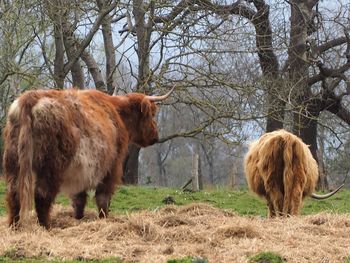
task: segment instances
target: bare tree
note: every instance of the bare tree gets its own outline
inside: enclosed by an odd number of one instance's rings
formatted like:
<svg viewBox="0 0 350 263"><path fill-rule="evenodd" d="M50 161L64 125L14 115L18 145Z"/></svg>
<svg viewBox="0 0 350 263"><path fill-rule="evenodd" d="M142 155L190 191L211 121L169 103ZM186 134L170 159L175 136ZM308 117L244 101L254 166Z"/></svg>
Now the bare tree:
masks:
<svg viewBox="0 0 350 263"><path fill-rule="evenodd" d="M211 171L207 181L213 181L220 174L230 170L232 165L227 162L229 168L223 167L221 159L229 158L230 150L219 156L217 151L223 141L242 149L245 139L258 135L262 130L269 131L288 126L309 145L316 159L317 145L317 131L320 123L326 125L320 116L327 112L339 118L344 123L350 123L349 106L346 102L350 92L348 82L350 61L349 20L349 4L339 0L330 5L318 0L277 0L271 6L265 0L214 1L178 0L174 1L134 0L129 1L93 0L80 1L52 0L35 1L7 0L0 3L1 43L0 52L5 55L0 64L0 82L4 106L9 102L9 86L15 94L37 82L61 88L73 85L79 88L87 88L89 81L93 81L95 88L107 93L136 91L150 94L161 93L175 84L177 88L174 95L160 114L161 138L159 143L168 143L154 147L155 163L159 181L163 185L178 180L166 177L178 163L187 162L184 157L197 145L202 145L201 159L207 161L201 165ZM139 176L140 148L131 145L125 164L125 182L137 184ZM26 24L17 22L24 21L21 16L35 17ZM176 138L188 138L170 141Z"/></svg>

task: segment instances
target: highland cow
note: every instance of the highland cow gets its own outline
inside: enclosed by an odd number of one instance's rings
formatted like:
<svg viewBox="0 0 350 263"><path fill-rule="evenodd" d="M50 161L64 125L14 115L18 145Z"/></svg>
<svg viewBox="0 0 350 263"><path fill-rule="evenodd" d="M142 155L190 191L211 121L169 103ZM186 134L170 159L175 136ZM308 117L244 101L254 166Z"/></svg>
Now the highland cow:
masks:
<svg viewBox="0 0 350 263"><path fill-rule="evenodd" d="M317 199L324 199L329 197L336 193L343 185L342 185L332 192L325 195L317 195L313 193L319 176L317 163L307 145L298 137L284 130L280 130L267 133L251 144L248 152L245 158L244 165L245 172L249 188L254 192L260 196L266 198L269 213L269 217L291 215L298 215L302 204L302 200L307 196L311 196Z"/></svg>
<svg viewBox="0 0 350 263"><path fill-rule="evenodd" d="M164 100L169 96L173 89L163 96L147 96L143 94L133 93L121 96L110 96L96 90L38 90L26 92L13 102L9 110L4 135L5 144L3 162L4 172L7 182L7 194L6 198L9 216L9 226L15 226L25 220L34 202L39 224L45 227L49 228L49 213L56 196L60 192L66 193L72 200L75 218L79 219L84 216L84 209L87 199L87 190L95 190L95 199L99 213L99 218L108 216L110 201L117 185L121 183L123 162L130 142L144 148L159 141L155 117L157 107L155 102Z"/></svg>

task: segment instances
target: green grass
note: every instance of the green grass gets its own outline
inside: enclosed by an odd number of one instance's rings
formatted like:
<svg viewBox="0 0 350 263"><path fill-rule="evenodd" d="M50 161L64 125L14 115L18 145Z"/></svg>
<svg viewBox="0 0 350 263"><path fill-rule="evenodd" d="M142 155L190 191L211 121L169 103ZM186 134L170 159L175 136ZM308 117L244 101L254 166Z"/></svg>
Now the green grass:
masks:
<svg viewBox="0 0 350 263"><path fill-rule="evenodd" d="M262 252L252 257L250 257L249 262L250 263L280 263L287 262L281 256L276 253L272 252Z"/></svg>
<svg viewBox="0 0 350 263"><path fill-rule="evenodd" d="M187 258L179 259L172 259L167 261L167 263L209 263L209 261L205 259L198 258L186 257Z"/></svg>
<svg viewBox="0 0 350 263"><path fill-rule="evenodd" d="M350 256L348 256L344 258L344 263L350 263Z"/></svg>
<svg viewBox="0 0 350 263"><path fill-rule="evenodd" d="M150 210L155 210L164 206L163 199L170 195L177 205L184 205L195 202L207 203L219 208L235 212L241 215L255 215L266 216L267 212L266 203L263 199L259 198L254 194L245 189L237 190L230 190L226 188L219 187L208 189L198 192L184 192L178 189L128 186L123 186L114 194L110 208L112 213L128 213L145 209ZM303 215L319 213L319 212L344 213L350 212L350 189L343 189L334 196L326 200L314 200L310 198L306 198L301 212ZM6 215L5 204L5 192L6 188L3 180L0 180L0 215ZM66 197L61 195L57 198L56 203L66 205L70 205L70 200ZM93 193L90 193L88 208L95 208L95 204L93 200Z"/></svg>
<svg viewBox="0 0 350 263"><path fill-rule="evenodd" d="M56 259L50 260L42 258L15 258L4 256L5 257L0 256L0 262L3 263L25 263L23 262L29 263L27 262L34 263L47 263L45 262L52 263L88 263L86 262L93 263L123 263L122 259L116 258L110 258L98 260L88 259L65 260ZM180 259L172 259L167 261L167 263L208 263L210 262L205 259L188 257Z"/></svg>
<svg viewBox="0 0 350 263"><path fill-rule="evenodd" d="M123 263L123 260L119 258L115 257L108 258L102 259L97 259L79 258L71 260L54 259L50 259L39 257L35 257L27 258L22 256L21 252L16 249L12 248L14 249L9 249L3 253L4 254L0 256L0 262L3 263L24 263L22 262L29 263L27 262L34 263L47 263L45 262L54 263L82 263L86 262L95 263Z"/></svg>
<svg viewBox="0 0 350 263"><path fill-rule="evenodd" d="M6 208L5 201L5 192L6 188L5 184L3 180L1 180L2 177L0 177L0 212L0 216L3 216L5 213Z"/></svg>

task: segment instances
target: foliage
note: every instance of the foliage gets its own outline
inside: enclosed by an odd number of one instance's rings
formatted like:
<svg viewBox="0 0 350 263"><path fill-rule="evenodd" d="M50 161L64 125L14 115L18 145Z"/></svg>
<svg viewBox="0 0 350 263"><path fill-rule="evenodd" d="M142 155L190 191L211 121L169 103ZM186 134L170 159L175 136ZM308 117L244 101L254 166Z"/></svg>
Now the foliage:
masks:
<svg viewBox="0 0 350 263"><path fill-rule="evenodd" d="M249 262L252 263L254 262L259 263L280 263L287 262L281 256L276 253L272 252L262 252L250 258Z"/></svg>

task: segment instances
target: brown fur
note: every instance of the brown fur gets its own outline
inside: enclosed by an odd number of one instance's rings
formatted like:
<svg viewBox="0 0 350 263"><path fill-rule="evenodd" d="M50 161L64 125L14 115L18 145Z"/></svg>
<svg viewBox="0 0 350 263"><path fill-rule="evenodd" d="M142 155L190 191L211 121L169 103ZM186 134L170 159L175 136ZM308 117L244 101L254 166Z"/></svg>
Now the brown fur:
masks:
<svg viewBox="0 0 350 263"><path fill-rule="evenodd" d="M123 96L110 96L94 90L88 91L78 91L73 89L60 91L52 90L40 90L26 92L15 101L10 108L4 134L5 147L3 160L3 164L7 185L7 203L10 227L25 220L31 208L34 201L39 223L45 227L49 227L49 215L52 204L58 192L66 192L71 198L76 218L83 218L87 195L86 190L95 189L95 198L99 211L99 216L104 217L108 215L108 210L111 197L117 185L121 183L122 171L122 164L125 157L129 142L145 147L154 143L159 139L155 119L157 106L143 95L134 93Z"/></svg>
<svg viewBox="0 0 350 263"><path fill-rule="evenodd" d="M260 137L257 141L252 143L246 156L244 164L245 172L249 188L260 196L266 198L269 211L269 217L284 215L298 215L301 207L303 198L313 193L318 177L318 166L307 145L303 143L301 139L294 135L284 130L279 130L273 132L267 133Z"/></svg>

